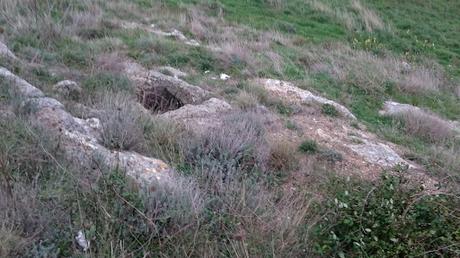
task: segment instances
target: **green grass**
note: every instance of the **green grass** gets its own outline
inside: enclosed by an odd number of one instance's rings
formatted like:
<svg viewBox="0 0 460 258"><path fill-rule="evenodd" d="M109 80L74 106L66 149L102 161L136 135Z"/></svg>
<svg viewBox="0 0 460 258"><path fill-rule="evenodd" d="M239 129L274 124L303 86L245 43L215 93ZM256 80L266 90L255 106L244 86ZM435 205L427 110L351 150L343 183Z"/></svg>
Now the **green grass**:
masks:
<svg viewBox="0 0 460 258"><path fill-rule="evenodd" d="M318 145L315 140L304 140L299 146L299 151L304 152L302 153L312 154L317 152L319 148Z"/></svg>
<svg viewBox="0 0 460 258"><path fill-rule="evenodd" d="M127 31L124 30L113 33L117 36L120 37L129 48L128 55L147 67L154 65L166 65L181 68L190 67L198 71L203 72L207 70L212 71L218 71L223 70L213 55L206 49L202 47L196 47L188 46L178 42L174 39L155 36L141 31Z"/></svg>
<svg viewBox="0 0 460 258"><path fill-rule="evenodd" d="M185 4L198 4L204 7L211 15L216 14L219 9L223 9L224 17L227 21L246 25L263 30L274 29L289 34L293 34L314 42L343 41L362 49L381 52L390 51L406 56L411 59L419 60L424 57L434 58L443 64L450 76L459 76L458 57L460 36L455 27L459 18L456 14L460 9L460 5L453 1L420 2L415 0L403 1L362 1L364 5L374 9L391 28L392 32L378 31L371 33L359 31L347 31L332 18L324 16L318 12L312 11L309 5L295 1L290 1L281 8L274 8L264 1L245 1L225 0L217 2L209 1L169 0L168 3L174 8L183 8ZM360 91L358 86L351 83L336 82L325 75L315 75L310 86L330 98L341 101L351 108L358 118L376 126L385 123L385 118L378 118L378 111L384 101L390 99L427 108L449 119L460 119L460 101L449 92L443 92L436 94L408 94L392 89L391 85L377 92L366 92ZM307 74L298 59L298 52L280 45L273 48L284 57L283 76L269 70L261 70L257 72L259 76L281 77L287 80L297 80L310 79L311 75ZM329 1L331 6L344 7L346 2ZM364 44L365 40L376 37L376 44Z"/></svg>
<svg viewBox="0 0 460 258"><path fill-rule="evenodd" d="M313 42L317 42L334 39L343 39L346 34L345 29L324 15L311 9L301 1L296 0L292 1L288 1L288 7L280 9L271 8L266 2L260 0L252 1L226 0L218 1L209 1L206 5L206 1L186 0L168 0L167 2L173 6L177 7L185 3L187 4L204 2L210 14L217 13L222 9L228 21L244 24L262 30L274 30L281 31L286 33L300 35Z"/></svg>
<svg viewBox="0 0 460 258"><path fill-rule="evenodd" d="M460 34L457 28L460 21L458 14L460 7L460 3L456 1L445 1L441 0L429 1L410 0L406 1L387 0L389 1L366 0L362 1L364 5L374 9L391 28L392 32L378 31L369 34L361 31L348 31L333 18L314 10L302 1L289 1L281 8L274 8L262 0L252 1L225 0L217 1L176 0L168 0L167 3L174 7L180 7L184 4L195 4L199 3L207 7L210 15L217 13L219 9L223 9L224 17L229 21L247 25L261 30L276 30L291 34L299 35L312 42L321 42L335 40L347 41L352 43L354 39L366 39L370 37L376 37L379 43L389 50L403 54L407 53L413 55L419 54L436 57L443 65L452 65L458 68L460 56L459 44ZM347 7L348 2L331 0L322 2L330 3L332 7L341 8ZM460 71L455 68L454 74L459 77Z"/></svg>
<svg viewBox="0 0 460 258"><path fill-rule="evenodd" d="M429 1L422 1L414 0L404 1L388 0L384 1L368 0L369 5L377 9L384 19L391 23L396 30L394 35L379 35L380 39L386 47L394 51L402 53L409 52L413 54L419 53L437 58L442 64L456 67L453 73L456 76L460 76L459 66L460 54L460 32L457 27L460 22L460 17L458 14L460 10L460 2L456 1L445 1L441 0Z"/></svg>
<svg viewBox="0 0 460 258"><path fill-rule="evenodd" d="M329 104L323 104L321 108L322 113L328 116L335 117L339 116L339 113L333 105Z"/></svg>
<svg viewBox="0 0 460 258"><path fill-rule="evenodd" d="M124 92L129 93L132 95L134 94L134 90L132 86L132 82L124 75L117 74L109 72L101 72L89 76L82 82L82 86L84 91L84 95L88 96L95 96L98 94L104 94L108 92Z"/></svg>

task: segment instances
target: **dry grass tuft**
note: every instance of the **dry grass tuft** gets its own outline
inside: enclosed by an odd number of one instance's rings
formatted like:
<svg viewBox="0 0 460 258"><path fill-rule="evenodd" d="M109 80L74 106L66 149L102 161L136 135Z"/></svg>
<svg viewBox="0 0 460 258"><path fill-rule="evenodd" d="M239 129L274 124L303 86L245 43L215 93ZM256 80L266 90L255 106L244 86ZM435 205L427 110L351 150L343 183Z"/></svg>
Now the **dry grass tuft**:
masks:
<svg viewBox="0 0 460 258"><path fill-rule="evenodd" d="M384 29L385 25L384 23L378 15L373 11L367 7L363 6L363 4L358 0L352 0L351 3L352 9L358 12L360 18L364 24L366 31L371 32L377 29L380 30Z"/></svg>
<svg viewBox="0 0 460 258"><path fill-rule="evenodd" d="M194 224L198 222L201 216L204 211L206 198L194 180L190 178L185 178L175 174L172 182L171 182L156 186L154 191L149 194L146 203L149 208L149 212L146 214L154 221L160 221L168 217L169 230L175 230L179 231L183 228ZM156 232L159 234L169 234L166 232Z"/></svg>
<svg viewBox="0 0 460 258"><path fill-rule="evenodd" d="M225 118L219 128L210 132L204 132L196 137L186 140L184 147L189 162L198 166L213 167L218 167L222 169L222 173L226 173L230 170L234 169L251 171L254 168L263 168L266 162L268 153L267 152L268 148L265 139L265 129L262 121L258 115L252 112L238 113L229 115Z"/></svg>
<svg viewBox="0 0 460 258"><path fill-rule="evenodd" d="M453 128L451 124L442 119L435 115L422 111L415 111L411 112L406 112L397 117L404 122L404 126L407 133L409 134L418 136L430 142L435 143L441 143L453 138L454 134Z"/></svg>
<svg viewBox="0 0 460 258"><path fill-rule="evenodd" d="M270 154L268 162L268 166L272 169L276 171L289 171L293 169L298 165L298 161L296 157L297 155L296 149L297 149L295 145L288 141L283 139L278 139L270 143Z"/></svg>
<svg viewBox="0 0 460 258"><path fill-rule="evenodd" d="M239 107L243 110L249 110L254 108L257 107L258 103L258 97L253 94L249 93L245 91L240 91L238 95L236 96L235 101L236 105Z"/></svg>
<svg viewBox="0 0 460 258"><path fill-rule="evenodd" d="M440 89L443 85L443 80L444 76L439 70L426 68L424 66L410 72L405 76L401 79L400 86L405 90L409 92L414 93L421 91L429 92L430 91L436 91Z"/></svg>
<svg viewBox="0 0 460 258"><path fill-rule="evenodd" d="M182 143L182 139L188 137L188 133L183 126L180 125L171 121L163 120L159 118L151 117L146 123L144 134L146 141L146 149L151 156L158 158L167 162L170 164L181 164L184 160L184 156Z"/></svg>
<svg viewBox="0 0 460 258"><path fill-rule="evenodd" d="M124 59L119 54L115 53L111 53L109 54L103 54L99 55L96 59L95 66L99 69L103 71L108 71L114 73L119 73L123 71L124 69Z"/></svg>
<svg viewBox="0 0 460 258"><path fill-rule="evenodd" d="M458 180L460 175L460 143L456 143L448 147L436 145L432 146L429 150L426 156L429 159L428 164L435 164L437 170L441 170L442 173L449 176L452 176Z"/></svg>
<svg viewBox="0 0 460 258"><path fill-rule="evenodd" d="M358 0L344 1L340 3L329 3L328 1L320 0L309 0L305 2L307 2L313 9L321 12L335 19L339 22L350 31L360 31L364 30L370 32L377 30L389 30L388 26L386 26L382 19L375 12L364 5Z"/></svg>
<svg viewBox="0 0 460 258"><path fill-rule="evenodd" d="M308 69L314 73L327 73L335 79L344 82L351 82L360 87L366 90L382 90L384 85L389 82L393 82L400 90L412 93L423 93L442 90L446 87L446 79L441 67L435 64L418 65L413 65L408 69L406 63L403 59L390 55L378 56L366 51L353 49L345 45L339 44L334 44L324 47L316 47L300 50L304 53L300 60L306 65Z"/></svg>
<svg viewBox="0 0 460 258"><path fill-rule="evenodd" d="M187 19L188 23L184 24L185 29L189 31L203 42L209 45L211 49L215 50L216 55L221 62L225 67L229 67L233 65L245 65L249 70L249 72L253 74L262 67L267 67L271 63L273 68L276 72L281 73L284 62L283 58L279 55L271 50L271 44L276 43L288 46L292 44L292 38L277 31L271 31L261 32L251 28L243 26L238 27L230 26L221 19L217 18L211 17L202 11L195 8L190 8L187 13Z"/></svg>
<svg viewBox="0 0 460 258"><path fill-rule="evenodd" d="M20 232L14 228L14 225L7 225L4 221L0 225L0 257L12 257L22 252L23 247L24 248L26 240L20 236Z"/></svg>
<svg viewBox="0 0 460 258"><path fill-rule="evenodd" d="M121 150L143 151L145 141L144 136L144 120L143 111L134 97L128 95L124 93L114 93L104 93L97 105L100 110L102 110L100 117L103 131L102 136L103 143L107 148Z"/></svg>
<svg viewBox="0 0 460 258"><path fill-rule="evenodd" d="M42 1L26 0L21 0L17 1L11 0L5 0L0 2L0 14L8 25L8 33L19 35L26 35L30 34L37 35L42 43L48 43L65 35L68 36L81 35L99 30L102 24L102 12L97 2L93 0L73 1L65 0L61 1L57 0L46 0ZM57 20L53 15L57 12L64 14Z"/></svg>

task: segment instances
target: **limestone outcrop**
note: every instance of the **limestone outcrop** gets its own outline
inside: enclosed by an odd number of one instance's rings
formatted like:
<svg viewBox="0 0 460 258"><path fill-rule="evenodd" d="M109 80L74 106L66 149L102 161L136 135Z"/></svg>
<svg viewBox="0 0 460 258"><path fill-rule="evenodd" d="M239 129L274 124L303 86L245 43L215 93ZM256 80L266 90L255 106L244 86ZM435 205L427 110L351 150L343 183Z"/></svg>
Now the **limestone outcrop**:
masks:
<svg viewBox="0 0 460 258"><path fill-rule="evenodd" d="M216 98L212 98L198 105L193 105L189 104L182 107L176 110L171 111L160 115L161 118L168 120L172 120L181 123L195 131L213 128L221 123L222 114L224 114L233 108L226 102L222 100Z"/></svg>
<svg viewBox="0 0 460 258"><path fill-rule="evenodd" d="M157 113L161 113L177 109L187 104L199 104L210 97L210 93L197 86L188 83L176 77L167 75L154 70L148 70L136 63L132 62L126 62L124 65L124 72L131 80L135 82L139 100L144 107Z"/></svg>
<svg viewBox="0 0 460 258"><path fill-rule="evenodd" d="M0 40L0 57L3 57L10 60L18 60L14 53L10 51L8 47L2 42Z"/></svg>
<svg viewBox="0 0 460 258"><path fill-rule="evenodd" d="M320 96L318 96L307 90L300 89L289 82L273 79L259 79L255 81L259 84L272 94L280 98L289 102L306 103L328 104L332 106L341 114L345 117L355 120L356 118L347 108L342 105L338 103Z"/></svg>
<svg viewBox="0 0 460 258"><path fill-rule="evenodd" d="M83 119L76 118L70 114L64 109L64 105L55 99L47 97L41 91L24 80L15 75L6 69L0 67L0 78L8 81L10 86L18 95L22 101L22 108L28 111L31 119L54 135L60 138L61 142L60 145L67 158L71 161L84 164L88 164L96 160L102 161L105 166L111 168L121 168L125 170L128 177L132 178L140 187L149 189L157 183L169 181L172 170L167 164L160 160L143 156L134 152L110 150L103 146L99 142L99 137L102 132L101 126L99 120L95 118Z"/></svg>

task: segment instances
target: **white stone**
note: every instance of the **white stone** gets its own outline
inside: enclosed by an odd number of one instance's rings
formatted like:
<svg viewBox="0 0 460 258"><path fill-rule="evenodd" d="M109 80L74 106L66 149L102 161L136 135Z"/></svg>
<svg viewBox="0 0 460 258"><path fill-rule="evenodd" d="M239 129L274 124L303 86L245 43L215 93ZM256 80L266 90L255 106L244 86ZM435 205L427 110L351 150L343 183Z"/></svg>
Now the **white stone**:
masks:
<svg viewBox="0 0 460 258"><path fill-rule="evenodd" d="M221 73L220 76L220 80L224 80L224 81L229 79L232 78L228 75L224 73Z"/></svg>
<svg viewBox="0 0 460 258"><path fill-rule="evenodd" d="M84 252L88 251L90 247L90 242L86 239L85 235L81 229L79 232L78 230L77 236L75 238L77 242L78 245L82 248Z"/></svg>

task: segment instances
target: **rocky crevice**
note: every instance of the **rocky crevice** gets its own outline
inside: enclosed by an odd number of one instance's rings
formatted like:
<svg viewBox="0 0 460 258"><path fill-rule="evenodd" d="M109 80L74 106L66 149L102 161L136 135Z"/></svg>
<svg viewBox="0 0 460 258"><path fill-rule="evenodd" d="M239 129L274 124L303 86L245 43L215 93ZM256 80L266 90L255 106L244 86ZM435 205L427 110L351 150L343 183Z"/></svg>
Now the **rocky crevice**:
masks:
<svg viewBox="0 0 460 258"><path fill-rule="evenodd" d="M207 91L197 86L192 85L178 78L178 76L169 76L153 70L148 70L136 63L132 62L127 62L122 66L124 67L123 71L135 84L139 102L147 109L155 113L162 113L177 109L188 104L199 104L210 97L211 94Z"/></svg>

